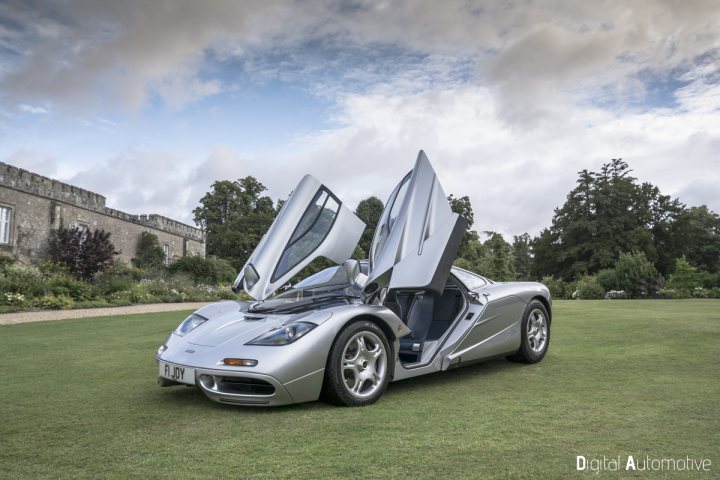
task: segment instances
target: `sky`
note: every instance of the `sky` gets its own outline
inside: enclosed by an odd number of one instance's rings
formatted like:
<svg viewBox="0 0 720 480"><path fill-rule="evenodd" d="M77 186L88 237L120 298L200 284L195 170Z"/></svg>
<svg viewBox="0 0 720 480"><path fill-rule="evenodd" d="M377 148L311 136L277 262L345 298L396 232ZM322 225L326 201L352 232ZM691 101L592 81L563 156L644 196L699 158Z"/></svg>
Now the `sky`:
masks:
<svg viewBox="0 0 720 480"><path fill-rule="evenodd" d="M17 2L0 0L0 161L106 195L108 206L135 214L158 213L192 224L192 211L214 181L256 176L273 199L285 198L304 174L312 173L352 208L371 194L385 200L397 182L411 169L420 148L426 152L448 194L471 197L477 231L499 231L509 238L526 232L535 235L551 223L554 208L561 206L582 169L597 170L612 158L624 158L641 181L651 182L689 206L705 204L720 213L720 2L713 0L636 0L629 2L534 0L478 1L234 1L103 2L78 0Z"/></svg>

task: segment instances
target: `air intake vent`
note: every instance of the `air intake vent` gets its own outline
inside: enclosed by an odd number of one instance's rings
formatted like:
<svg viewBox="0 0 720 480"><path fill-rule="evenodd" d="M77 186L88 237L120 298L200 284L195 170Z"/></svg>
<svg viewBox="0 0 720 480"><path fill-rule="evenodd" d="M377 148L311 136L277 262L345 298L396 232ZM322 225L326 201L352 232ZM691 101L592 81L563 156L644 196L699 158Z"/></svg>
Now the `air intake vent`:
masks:
<svg viewBox="0 0 720 480"><path fill-rule="evenodd" d="M221 377L218 390L222 392L249 395L273 395L275 392L275 387L266 381L253 378L239 377Z"/></svg>

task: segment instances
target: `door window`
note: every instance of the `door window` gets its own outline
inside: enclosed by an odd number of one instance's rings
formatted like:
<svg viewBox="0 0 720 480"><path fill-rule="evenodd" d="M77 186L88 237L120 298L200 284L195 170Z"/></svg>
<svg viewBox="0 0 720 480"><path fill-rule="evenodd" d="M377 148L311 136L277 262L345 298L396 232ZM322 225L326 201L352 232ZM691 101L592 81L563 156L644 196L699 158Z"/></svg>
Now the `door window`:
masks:
<svg viewBox="0 0 720 480"><path fill-rule="evenodd" d="M303 215L280 259L271 279L272 283L276 281L310 255L313 251L317 249L330 231L339 211L340 203L329 191L323 188L318 191L310 205Z"/></svg>
<svg viewBox="0 0 720 480"><path fill-rule="evenodd" d="M385 208L389 212L386 217L382 215L375 234L376 241L373 245L370 257L371 265L376 259L376 257L382 250L388 237L394 226L407 193L410 179L412 173L410 171L392 193Z"/></svg>

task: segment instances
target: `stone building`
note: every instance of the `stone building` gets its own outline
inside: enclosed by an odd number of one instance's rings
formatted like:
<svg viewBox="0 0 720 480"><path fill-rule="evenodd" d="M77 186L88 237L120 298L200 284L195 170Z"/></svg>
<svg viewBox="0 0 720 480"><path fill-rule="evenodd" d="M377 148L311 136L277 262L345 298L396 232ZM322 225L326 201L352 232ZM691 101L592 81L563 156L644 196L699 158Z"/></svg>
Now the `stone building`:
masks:
<svg viewBox="0 0 720 480"><path fill-rule="evenodd" d="M91 230L102 229L111 233L110 239L120 253L115 260L129 264L135 254L137 241L143 230L155 234L164 250L167 264L181 256L205 254L205 242L203 232L199 229L159 215L134 215L106 207L104 196L0 162L0 256L11 256L23 263L31 263L45 260L48 241L52 232L62 227L70 228L74 226Z"/></svg>

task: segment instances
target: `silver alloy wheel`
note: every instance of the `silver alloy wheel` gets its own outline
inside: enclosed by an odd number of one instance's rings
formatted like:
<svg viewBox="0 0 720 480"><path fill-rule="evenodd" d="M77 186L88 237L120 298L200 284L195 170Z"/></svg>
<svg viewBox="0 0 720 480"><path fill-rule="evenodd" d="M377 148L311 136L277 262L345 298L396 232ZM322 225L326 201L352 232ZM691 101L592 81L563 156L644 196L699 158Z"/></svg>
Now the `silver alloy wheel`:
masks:
<svg viewBox="0 0 720 480"><path fill-rule="evenodd" d="M382 386L387 370L387 355L382 341L375 333L368 331L361 331L354 335L346 344L341 358L343 383L349 393L358 398L366 398L371 396Z"/></svg>
<svg viewBox="0 0 720 480"><path fill-rule="evenodd" d="M539 309L533 309L528 317L527 326L527 338L530 349L536 353L541 353L546 345L547 337L547 321L543 312Z"/></svg>

